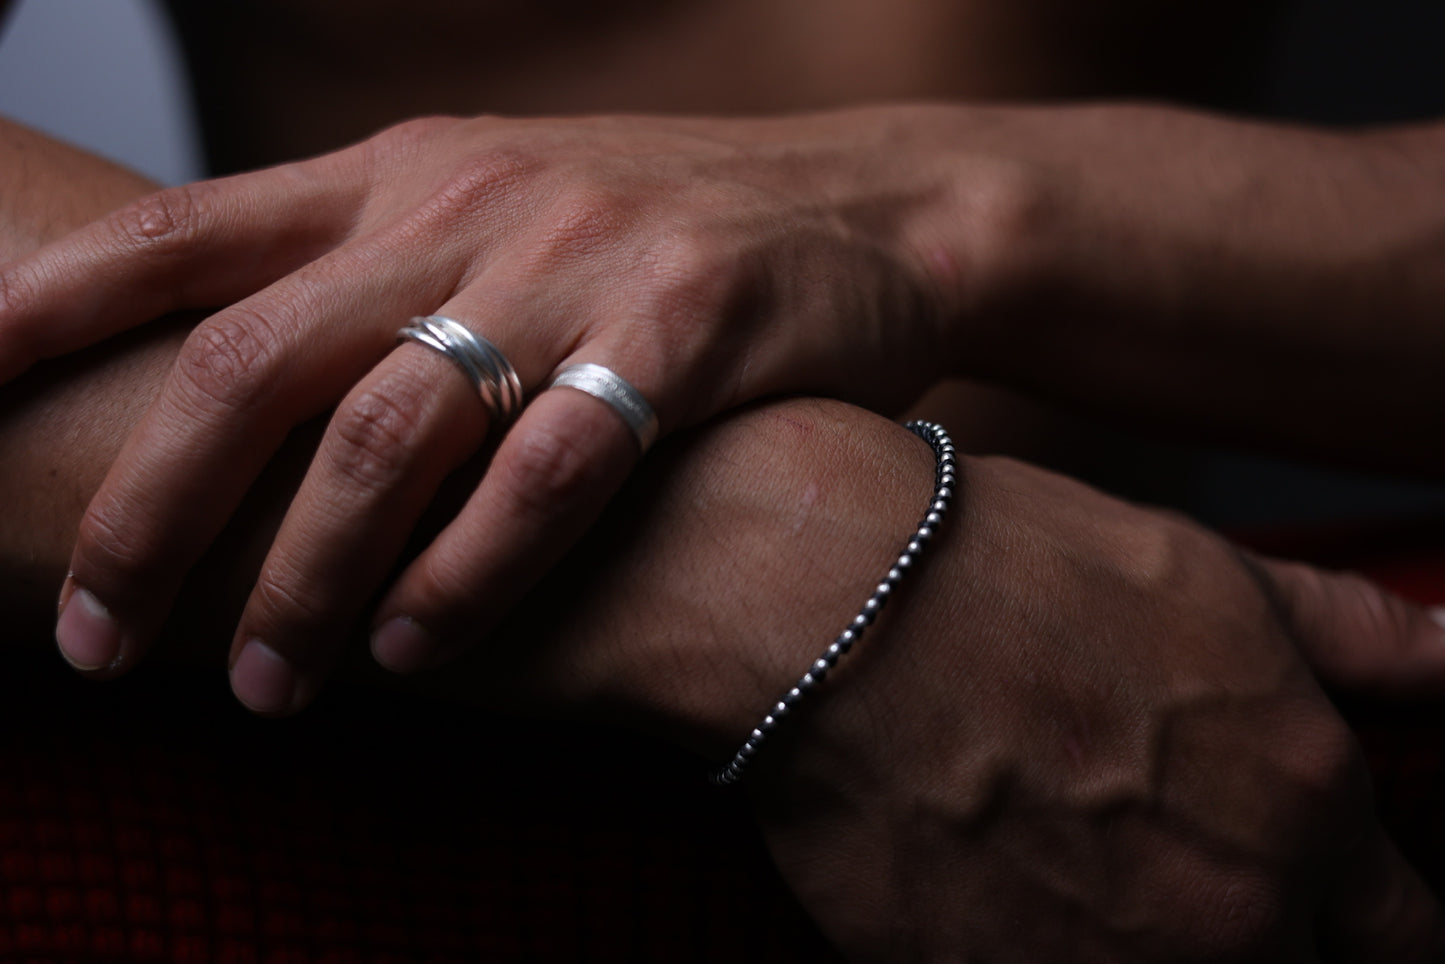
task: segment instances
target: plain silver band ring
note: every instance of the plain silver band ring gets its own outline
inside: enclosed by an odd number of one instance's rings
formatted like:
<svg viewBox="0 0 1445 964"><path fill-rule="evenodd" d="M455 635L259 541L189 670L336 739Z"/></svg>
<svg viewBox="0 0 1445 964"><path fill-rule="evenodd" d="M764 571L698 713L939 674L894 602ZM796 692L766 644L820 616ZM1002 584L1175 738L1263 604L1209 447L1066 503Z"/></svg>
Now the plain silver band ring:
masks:
<svg viewBox="0 0 1445 964"><path fill-rule="evenodd" d="M658 436L658 420L651 406L638 390L612 370L599 364L585 363L570 366L557 375L549 388L566 387L578 390L598 398L614 409L633 432L643 453L647 452Z"/></svg>
<svg viewBox="0 0 1445 964"><path fill-rule="evenodd" d="M438 315L415 317L396 333L398 340L412 340L443 354L461 368L472 382L490 413L494 424L505 428L522 408L524 396L520 380L514 368L499 349L487 339L474 333L454 319Z"/></svg>

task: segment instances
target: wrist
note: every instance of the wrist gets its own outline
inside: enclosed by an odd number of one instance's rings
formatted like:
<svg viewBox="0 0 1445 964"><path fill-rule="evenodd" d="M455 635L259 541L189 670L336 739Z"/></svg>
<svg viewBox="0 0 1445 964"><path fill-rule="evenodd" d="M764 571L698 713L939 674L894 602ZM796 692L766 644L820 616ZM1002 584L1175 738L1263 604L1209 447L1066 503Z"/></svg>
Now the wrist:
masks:
<svg viewBox="0 0 1445 964"><path fill-rule="evenodd" d="M1046 142L1061 112L1052 109L925 105L900 108L887 126L886 149L899 152L922 185L915 193L925 201L913 205L900 233L905 259L914 267L937 325L934 344L949 375L989 379L1007 370L1020 342L1028 340L1029 310L1066 276L1066 196Z"/></svg>
<svg viewBox="0 0 1445 964"><path fill-rule="evenodd" d="M724 759L854 615L889 567L932 493L933 454L900 426L837 403L808 400L766 406L717 423L664 454L631 489L585 546L529 602L569 592L565 613L554 605L538 624L539 605L523 606L528 634L516 695L566 714L619 721L682 743L715 759ZM518 653L522 642L500 647Z"/></svg>

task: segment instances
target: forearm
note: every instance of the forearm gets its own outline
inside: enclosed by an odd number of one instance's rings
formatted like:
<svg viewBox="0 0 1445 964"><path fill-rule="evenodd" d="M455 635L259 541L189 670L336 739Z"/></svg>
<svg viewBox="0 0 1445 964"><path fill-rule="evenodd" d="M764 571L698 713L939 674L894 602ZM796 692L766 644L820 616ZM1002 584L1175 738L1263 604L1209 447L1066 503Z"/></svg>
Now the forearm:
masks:
<svg viewBox="0 0 1445 964"><path fill-rule="evenodd" d="M0 390L0 514L0 610L23 626L45 620L58 575L63 573L75 524L124 437L125 431L142 413L170 360L164 349L179 338L154 332L59 361L42 374ZM130 171L0 117L0 263L22 255L153 189L155 185ZM13 638L34 637L23 628Z"/></svg>
<svg viewBox="0 0 1445 964"><path fill-rule="evenodd" d="M27 253L154 189L156 185L134 172L55 140L19 124L0 117L0 263Z"/></svg>
<svg viewBox="0 0 1445 964"><path fill-rule="evenodd" d="M919 115L938 157L954 156L942 202L920 222L921 251L944 298L949 355L959 372L995 379L1136 420L1237 442L1283 447L1348 460L1434 472L1443 469L1436 445L1445 399L1435 368L1445 351L1439 306L1445 299L1445 135L1439 125L1339 132L1228 120L1181 110L1123 105L1036 109L924 109Z"/></svg>
<svg viewBox="0 0 1445 964"><path fill-rule="evenodd" d="M185 324L154 325L50 364L0 389L0 525L0 610L11 624L22 627L11 639L40 644L52 636L55 598L67 567L79 520L132 426L138 421L162 383L188 328Z"/></svg>

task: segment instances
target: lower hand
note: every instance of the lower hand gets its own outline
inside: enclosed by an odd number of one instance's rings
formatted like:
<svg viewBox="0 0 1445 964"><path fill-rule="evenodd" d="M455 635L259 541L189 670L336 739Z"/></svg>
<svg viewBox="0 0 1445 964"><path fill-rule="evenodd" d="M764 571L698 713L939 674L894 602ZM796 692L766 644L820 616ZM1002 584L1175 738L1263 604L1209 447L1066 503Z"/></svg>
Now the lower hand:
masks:
<svg viewBox="0 0 1445 964"><path fill-rule="evenodd" d="M1008 460L964 459L954 512L873 630L760 751L745 781L781 871L828 936L857 961L1436 961L1445 950L1442 910L1377 824L1358 747L1321 687L1388 696L1438 694L1445 685L1445 632L1422 612L1358 579L1248 556L1185 520L1124 504L1079 484ZM524 637L482 665L508 692L633 721L688 742L721 763L856 610L913 526L928 494L932 457L916 439L877 418L822 403L792 403L724 422L638 492L573 570L584 577ZM498 657L528 667L521 675L499 671Z"/></svg>

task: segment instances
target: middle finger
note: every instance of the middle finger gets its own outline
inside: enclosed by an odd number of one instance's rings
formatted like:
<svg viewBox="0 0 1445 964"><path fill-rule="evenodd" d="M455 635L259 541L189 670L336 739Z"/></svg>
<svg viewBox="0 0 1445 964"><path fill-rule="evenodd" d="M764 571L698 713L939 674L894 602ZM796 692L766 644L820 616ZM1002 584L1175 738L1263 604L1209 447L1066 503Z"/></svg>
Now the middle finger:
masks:
<svg viewBox="0 0 1445 964"><path fill-rule="evenodd" d="M221 530L262 468L293 427L328 407L389 349L395 329L375 320L409 316L417 302L435 304L453 285L450 266L438 262L426 273L394 256L393 244L376 241L344 247L202 323L188 339L163 390L124 447L83 518L61 600L56 642L77 670L110 676L139 659L166 618L187 572Z"/></svg>
<svg viewBox="0 0 1445 964"><path fill-rule="evenodd" d="M232 650L232 684L238 698L254 711L273 716L296 711L311 700L337 658L341 646L371 594L380 586L443 481L478 449L489 429L505 429L477 396L478 388L453 359L417 344L403 343L359 383L337 409L310 469L287 514L239 624ZM516 353L523 384L534 383L545 346L532 339Z"/></svg>

